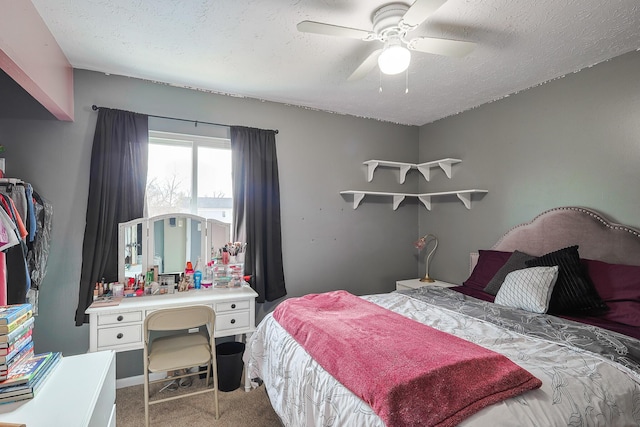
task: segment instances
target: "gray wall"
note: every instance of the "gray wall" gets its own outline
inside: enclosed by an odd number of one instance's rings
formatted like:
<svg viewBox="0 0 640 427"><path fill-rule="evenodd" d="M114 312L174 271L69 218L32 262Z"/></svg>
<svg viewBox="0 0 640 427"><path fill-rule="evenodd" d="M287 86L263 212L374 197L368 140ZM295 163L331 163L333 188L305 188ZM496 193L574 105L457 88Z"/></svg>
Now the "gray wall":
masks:
<svg viewBox="0 0 640 427"><path fill-rule="evenodd" d="M289 296L339 289L346 289L356 294L388 292L395 288L395 280L413 277L417 274L416 258L411 245L417 234L418 207L416 203L406 202L396 211L392 210L390 201L367 200L355 211L350 200L339 195L339 190L362 189L389 191L417 191L418 177L412 173L402 187L397 182L397 172L390 170L380 170L372 183L367 183L363 162L370 159L385 159L412 162L418 157L418 128L315 111L255 100L230 97L86 71L75 71L75 122L32 120L0 119L0 144L5 144L9 175L31 182L37 191L54 204L53 236L47 275L42 287L40 305L34 336L36 351L61 351L67 356L88 350L89 326L75 327L74 320L80 274L91 148L97 114L90 109L92 104L150 114L280 130L277 139L281 193L285 277ZM117 355L118 378L142 373L141 351ZM226 133L225 129L154 120L153 126L167 130L215 134ZM259 309L258 318L273 308L274 303L268 303Z"/></svg>
<svg viewBox="0 0 640 427"><path fill-rule="evenodd" d="M470 188L488 189L489 193L466 210L460 202L449 200L436 204L431 212L420 209L420 231L437 233L441 243L430 267L430 276L459 284L468 276L469 252L489 248L511 227L530 220L540 212L558 206L584 206L600 211L616 222L640 227L640 81L637 76L640 65L640 52L633 52L490 104L420 127L420 161L450 156L464 160L454 170L453 180L441 179L427 183L421 180L420 189L431 191Z"/></svg>
<svg viewBox="0 0 640 427"><path fill-rule="evenodd" d="M53 241L35 332L36 351L60 350L68 356L88 349L88 326L74 327L89 176L89 162L96 115L89 107L93 104L153 114L281 130L277 138L281 182L284 262L289 297L343 288L359 294L391 291L395 280L417 277L416 254L411 244L420 231L438 234L440 243L431 265L430 276L457 283L467 277L469 252L490 247L504 231L554 206L579 205L597 209L619 222L640 227L640 171L640 85L636 72L640 67L640 53L634 52L538 87L422 127L418 129L253 100L221 96L85 71L75 72L76 121L72 123L41 120L0 120L0 144L5 144L9 175L24 178L55 205ZM432 212L412 201L406 201L394 212L388 199L368 198L354 211L350 199L341 197L337 192L347 189L414 192L420 187L421 192L485 187L490 193L474 201L469 211L453 196L434 200ZM444 157L462 158L450 180L437 170L428 184L413 170L402 187L397 182L397 171L384 168L377 170L373 182L367 184L363 162L372 158L420 163ZM142 366L139 351L118 355L118 377L140 374ZM181 131L223 133L225 129L187 126ZM177 122L155 122L153 126L176 131ZM273 302L260 307L259 318L274 307Z"/></svg>

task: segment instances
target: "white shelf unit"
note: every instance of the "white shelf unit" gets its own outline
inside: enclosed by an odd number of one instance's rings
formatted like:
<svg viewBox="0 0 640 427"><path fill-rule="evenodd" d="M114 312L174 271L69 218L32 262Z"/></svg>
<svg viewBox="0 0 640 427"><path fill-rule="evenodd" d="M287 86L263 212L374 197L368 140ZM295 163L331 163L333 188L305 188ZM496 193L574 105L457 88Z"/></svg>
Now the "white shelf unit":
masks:
<svg viewBox="0 0 640 427"><path fill-rule="evenodd" d="M388 196L393 198L393 210L397 210L399 206L406 197L415 197L419 199L427 210L431 210L433 197L452 195L456 195L463 203L467 209L471 209L471 198L473 194L478 194L487 193L489 190L477 189L460 190L414 194L412 193L384 192L360 190L349 190L341 191L340 194L353 196L353 209L357 209L360 204L366 195L377 196ZM385 167L398 168L399 172L399 180L400 184L404 184L407 174L410 169L418 169L427 182L431 179L431 168L441 168L449 179L451 179L452 173L452 165L462 162L462 160L453 158L446 158L417 164L383 160L370 160L363 162L367 167L367 179L370 183L373 179L374 173L377 167Z"/></svg>
<svg viewBox="0 0 640 427"><path fill-rule="evenodd" d="M353 195L353 209L357 208L363 200L365 195L380 196L389 196L393 197L393 210L396 210L402 201L407 197L417 197L429 211L431 208L431 199L435 196L456 195L464 204L467 209L471 209L471 195L476 194L487 193L489 190L477 189L469 189L467 190L462 190L439 192L415 194L407 193L383 192L370 191L352 190L341 191L340 194L347 195Z"/></svg>
<svg viewBox="0 0 640 427"><path fill-rule="evenodd" d="M367 165L367 181L371 182L373 179L374 172L378 166L395 168L399 168L399 183L404 184L409 169L418 169L426 180L429 181L431 176L431 169L435 167L440 167L445 173L449 179L451 179L452 169L452 165L459 163L463 160L451 158L437 160L418 164L381 160L369 160L362 163Z"/></svg>
<svg viewBox="0 0 640 427"><path fill-rule="evenodd" d="M59 363L52 371L34 398L0 405L0 425L25 425L31 427L45 426L116 427L116 360L114 351L97 352L63 357Z"/></svg>

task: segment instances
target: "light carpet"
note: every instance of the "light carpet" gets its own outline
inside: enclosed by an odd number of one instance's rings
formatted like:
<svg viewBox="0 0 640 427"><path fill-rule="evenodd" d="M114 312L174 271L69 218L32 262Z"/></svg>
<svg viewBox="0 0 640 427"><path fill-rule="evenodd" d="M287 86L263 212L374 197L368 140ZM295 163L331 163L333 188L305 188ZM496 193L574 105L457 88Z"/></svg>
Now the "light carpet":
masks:
<svg viewBox="0 0 640 427"><path fill-rule="evenodd" d="M156 427L194 427L198 426L237 427L247 426L256 427L281 427L282 423L272 408L263 385L247 393L242 386L233 392L225 392L219 391L219 402L220 418L215 420L214 393L206 393L202 395L155 404L150 406L150 425ZM143 384L119 389L116 393L116 422L119 427L137 427L144 426L144 394ZM205 381L196 379L191 387L183 391L188 391L195 387L202 387ZM151 396L157 396L161 385L151 387ZM160 393L164 396L179 394L183 389L174 392L166 391Z"/></svg>

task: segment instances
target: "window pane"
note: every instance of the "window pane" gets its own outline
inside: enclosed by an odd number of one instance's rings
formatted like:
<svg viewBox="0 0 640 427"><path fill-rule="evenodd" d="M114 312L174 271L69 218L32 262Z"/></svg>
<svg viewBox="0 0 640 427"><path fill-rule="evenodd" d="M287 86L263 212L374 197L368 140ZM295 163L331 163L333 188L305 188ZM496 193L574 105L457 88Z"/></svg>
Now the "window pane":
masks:
<svg viewBox="0 0 640 427"><path fill-rule="evenodd" d="M212 218L227 223L231 223L232 195L231 154L231 149L205 147L201 146L197 150L198 158L198 174L197 187L198 191L197 214L206 218Z"/></svg>
<svg viewBox="0 0 640 427"><path fill-rule="evenodd" d="M166 143L149 143L147 187L147 199L148 215L153 216L168 213L190 213L190 208L192 172L192 147L184 145L171 145L167 139Z"/></svg>

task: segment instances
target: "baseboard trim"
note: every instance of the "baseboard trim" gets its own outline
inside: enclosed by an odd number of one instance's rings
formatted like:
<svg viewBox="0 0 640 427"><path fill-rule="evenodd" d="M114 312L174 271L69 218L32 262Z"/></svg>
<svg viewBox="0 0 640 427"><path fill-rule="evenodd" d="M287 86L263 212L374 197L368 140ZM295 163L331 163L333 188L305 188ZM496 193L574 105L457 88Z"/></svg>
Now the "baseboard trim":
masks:
<svg viewBox="0 0 640 427"><path fill-rule="evenodd" d="M144 375L135 376L118 379L116 381L116 389L118 389L138 385L144 384ZM150 380L159 380L166 377L166 373L152 373L150 376Z"/></svg>

